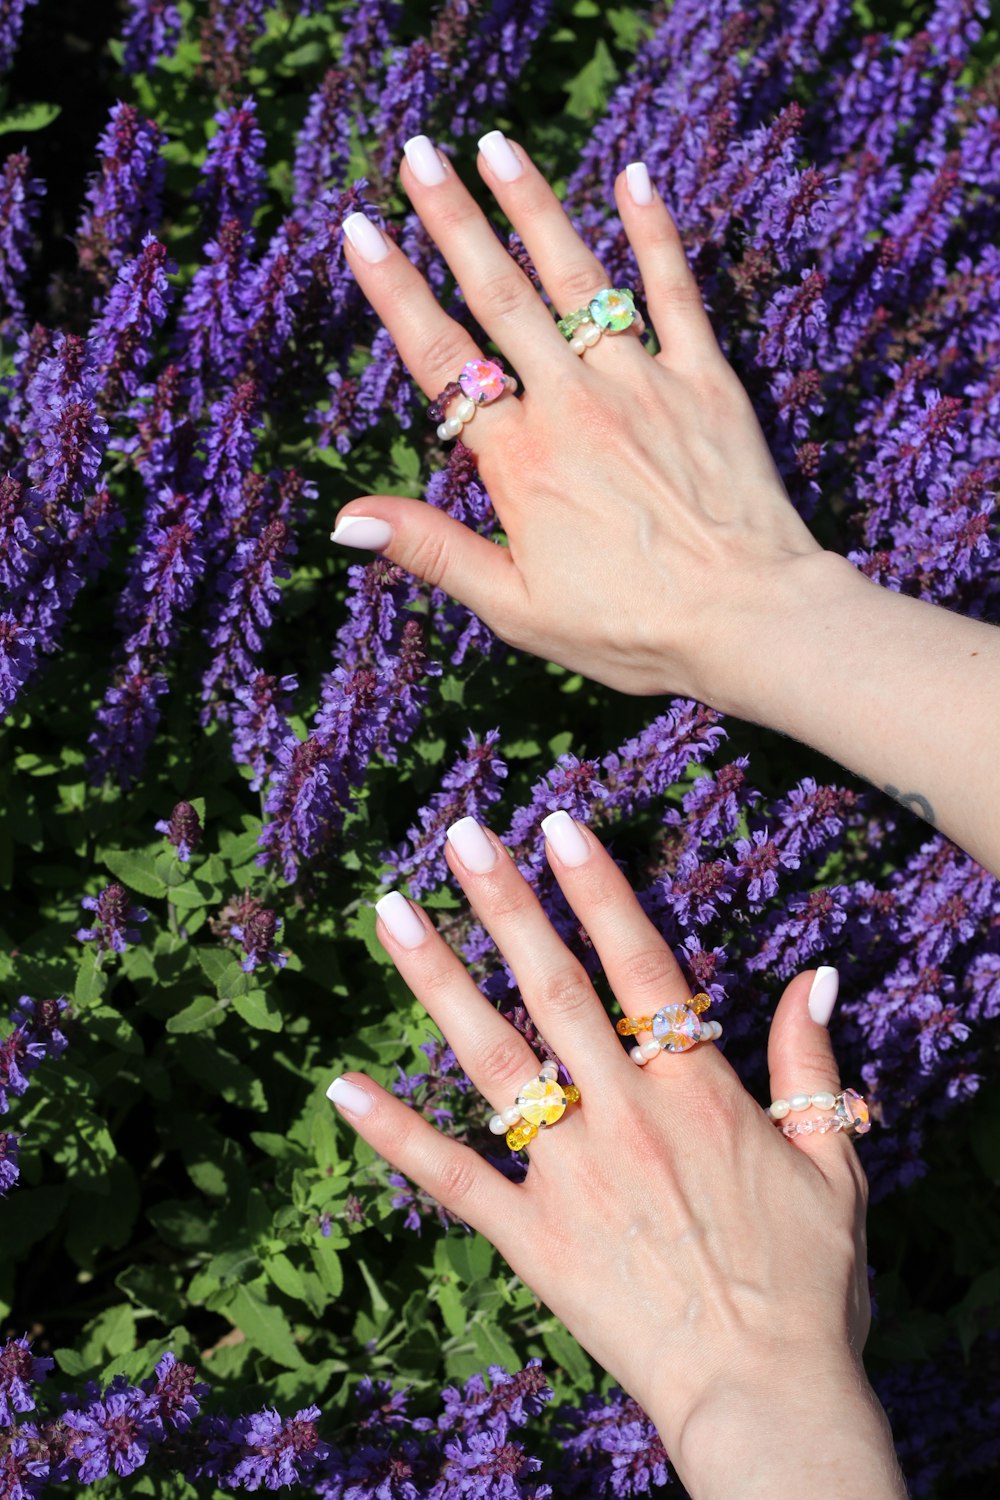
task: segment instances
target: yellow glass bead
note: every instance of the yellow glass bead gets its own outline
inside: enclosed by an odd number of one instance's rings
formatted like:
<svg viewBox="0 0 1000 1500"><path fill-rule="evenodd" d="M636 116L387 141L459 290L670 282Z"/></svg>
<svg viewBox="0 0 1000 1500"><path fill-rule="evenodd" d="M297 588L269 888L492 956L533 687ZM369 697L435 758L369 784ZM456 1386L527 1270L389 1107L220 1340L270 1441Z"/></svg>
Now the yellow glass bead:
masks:
<svg viewBox="0 0 1000 1500"><path fill-rule="evenodd" d="M616 1024L616 1031L623 1036L629 1036L634 1035L643 1030L650 1030L652 1023L652 1017L643 1016L641 1017L625 1017Z"/></svg>
<svg viewBox="0 0 1000 1500"><path fill-rule="evenodd" d="M579 1102L580 1096L580 1090L574 1085L568 1085L564 1089L567 1102L572 1103Z"/></svg>
<svg viewBox="0 0 1000 1500"><path fill-rule="evenodd" d="M518 1126L513 1127L507 1132L506 1139L509 1149L516 1150L523 1149L538 1133L537 1127L527 1122L523 1122Z"/></svg>
<svg viewBox="0 0 1000 1500"><path fill-rule="evenodd" d="M546 1126L556 1123L565 1111L567 1099L562 1085L555 1079L545 1076L540 1076L530 1080L520 1088L515 1102L524 1120L534 1127L542 1125Z"/></svg>
<svg viewBox="0 0 1000 1500"><path fill-rule="evenodd" d="M703 992L698 992L688 1003L690 1008L694 1010L696 1014L701 1014L710 1007L712 1002L710 996Z"/></svg>

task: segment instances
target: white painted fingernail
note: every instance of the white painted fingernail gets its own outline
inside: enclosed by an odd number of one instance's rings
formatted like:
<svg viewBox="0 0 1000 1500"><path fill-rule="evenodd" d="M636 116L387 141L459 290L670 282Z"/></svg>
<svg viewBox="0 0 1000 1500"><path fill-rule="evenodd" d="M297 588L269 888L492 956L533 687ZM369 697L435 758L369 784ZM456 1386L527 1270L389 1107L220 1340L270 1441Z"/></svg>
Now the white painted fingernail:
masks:
<svg viewBox="0 0 1000 1500"><path fill-rule="evenodd" d="M376 903L376 911L391 935L402 947L409 949L419 946L429 933L414 909L399 891L391 891Z"/></svg>
<svg viewBox="0 0 1000 1500"><path fill-rule="evenodd" d="M443 182L446 176L445 167L439 154L432 141L426 135L418 135L405 142L403 150L407 161L414 175L422 185L433 186Z"/></svg>
<svg viewBox="0 0 1000 1500"><path fill-rule="evenodd" d="M496 849L474 817L467 816L452 824L447 831L447 837L462 863L471 873L483 873L491 869L496 862Z"/></svg>
<svg viewBox="0 0 1000 1500"><path fill-rule="evenodd" d="M478 140L478 145L490 168L499 181L507 183L514 180L520 176L523 169L522 164L514 150L500 130L490 131Z"/></svg>
<svg viewBox="0 0 1000 1500"><path fill-rule="evenodd" d="M808 1008L811 1018L820 1025L827 1026L831 1017L838 996L839 984L839 974L837 968L830 966L820 966L815 973L808 1000Z"/></svg>
<svg viewBox="0 0 1000 1500"><path fill-rule="evenodd" d="M388 544L392 536L392 529L389 523L377 518L358 515L350 515L341 520L330 536L331 541L348 547L379 551Z"/></svg>
<svg viewBox="0 0 1000 1500"><path fill-rule="evenodd" d="M648 170L644 162L635 162L626 165L626 184L633 203L638 206L646 206L652 202L652 188Z"/></svg>
<svg viewBox="0 0 1000 1500"><path fill-rule="evenodd" d="M338 1077L326 1088L327 1097L335 1104L347 1110L356 1116L363 1117L369 1114L374 1106L374 1099L365 1091L342 1077Z"/></svg>
<svg viewBox="0 0 1000 1500"><path fill-rule="evenodd" d="M590 855L590 846L577 824L566 810L559 810L548 815L541 823L542 831L562 863L571 867L581 865Z"/></svg>
<svg viewBox="0 0 1000 1500"><path fill-rule="evenodd" d="M350 244L367 263L375 264L385 258L389 254L390 244L379 228L374 224L361 212L355 212L344 219L342 226L343 231Z"/></svg>

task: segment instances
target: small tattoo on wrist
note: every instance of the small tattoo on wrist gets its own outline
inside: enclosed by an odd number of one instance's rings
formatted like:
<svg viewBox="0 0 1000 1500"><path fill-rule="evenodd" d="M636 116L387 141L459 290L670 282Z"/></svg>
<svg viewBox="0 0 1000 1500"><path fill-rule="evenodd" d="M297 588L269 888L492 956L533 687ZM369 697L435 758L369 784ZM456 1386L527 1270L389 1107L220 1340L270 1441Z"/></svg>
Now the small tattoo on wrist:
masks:
<svg viewBox="0 0 1000 1500"><path fill-rule="evenodd" d="M927 798L917 792L902 792L896 787L892 785L886 785L883 789L886 794L891 797L908 810L916 813L932 826L936 826L936 819L933 807Z"/></svg>

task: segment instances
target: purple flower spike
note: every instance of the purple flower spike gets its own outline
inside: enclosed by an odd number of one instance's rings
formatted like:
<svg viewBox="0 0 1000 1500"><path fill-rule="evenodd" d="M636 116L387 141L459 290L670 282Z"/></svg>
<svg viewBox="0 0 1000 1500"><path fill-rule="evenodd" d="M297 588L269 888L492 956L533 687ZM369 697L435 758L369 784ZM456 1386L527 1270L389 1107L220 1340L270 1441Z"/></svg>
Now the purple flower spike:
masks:
<svg viewBox="0 0 1000 1500"><path fill-rule="evenodd" d="M23 321L25 312L20 290L28 271L27 256L32 240L31 222L37 216L45 187L41 181L30 176L30 160L26 152L20 152L7 157L0 175L0 329L4 329L8 316L16 326Z"/></svg>
<svg viewBox="0 0 1000 1500"><path fill-rule="evenodd" d="M134 106L120 102L112 108L107 128L97 143L102 165L85 194L89 207L82 217L77 232L77 246L82 269L92 272L104 285L109 285L117 268L139 251L143 236L160 222L161 197L165 168L160 152L166 138L152 120L142 120Z"/></svg>
<svg viewBox="0 0 1000 1500"><path fill-rule="evenodd" d="M123 30L125 49L123 60L124 72L131 74L149 71L156 63L173 57L181 37L182 22L180 12L173 0L128 0L128 13Z"/></svg>
<svg viewBox="0 0 1000 1500"><path fill-rule="evenodd" d="M143 1388L156 1402L161 1421L181 1432L187 1431L195 1417L199 1415L201 1408L200 1402L209 1392L209 1386L197 1381L195 1367L177 1360L173 1353L168 1351L155 1366L155 1377L143 1382Z"/></svg>
<svg viewBox="0 0 1000 1500"><path fill-rule="evenodd" d="M237 219L248 230L263 199L266 175L262 162L266 141L258 125L255 100L250 96L239 104L220 111L213 117L218 130L209 143L206 159L202 168L202 182L196 191L196 198L203 206L206 221L213 229L229 219ZM235 7L230 0L228 9L232 11L248 4L250 0L237 0ZM216 0L218 11L224 7Z"/></svg>
<svg viewBox="0 0 1000 1500"><path fill-rule="evenodd" d="M38 0L0 0L0 73L6 72L12 62L16 52L24 22L24 12L28 5L36 4Z"/></svg>
<svg viewBox="0 0 1000 1500"><path fill-rule="evenodd" d="M156 830L162 833L176 849L178 861L187 863L202 839L202 828L197 811L189 802L181 801L176 804L169 820L160 820L155 825Z"/></svg>
<svg viewBox="0 0 1000 1500"><path fill-rule="evenodd" d="M252 972L259 964L268 962L284 968L287 958L273 947L283 921L270 909L264 907L253 898L245 898L240 913L240 920L230 928L230 935L240 942L246 956L240 965L244 972Z"/></svg>
<svg viewBox="0 0 1000 1500"><path fill-rule="evenodd" d="M18 1163L18 1137L8 1132L0 1131L0 1196L6 1194L18 1181L20 1174ZM3 1470L0 1468L0 1480L3 1476Z"/></svg>
<svg viewBox="0 0 1000 1500"><path fill-rule="evenodd" d="M122 954L130 944L139 940L139 932L130 924L148 921L148 914L144 909L133 906L125 889L120 883L112 882L97 897L85 896L80 903L85 909L97 913L93 928L77 930L76 937L81 942L96 942L100 954L111 950Z"/></svg>
<svg viewBox="0 0 1000 1500"><path fill-rule="evenodd" d="M54 1365L54 1360L46 1356L33 1356L27 1336L9 1340L0 1350L0 1427L10 1427L16 1423L20 1415L35 1409L35 1401L32 1387L45 1378Z"/></svg>
<svg viewBox="0 0 1000 1500"><path fill-rule="evenodd" d="M34 672L36 665L35 645L36 635L29 629L25 629L11 612L0 612L0 716L4 716L14 704L21 689Z"/></svg>
<svg viewBox="0 0 1000 1500"><path fill-rule="evenodd" d="M236 1419L234 1427L242 1455L224 1480L227 1488L242 1487L252 1491L263 1488L271 1490L303 1483L306 1478L329 1453L328 1446L317 1436L316 1423L320 1416L319 1407L313 1406L300 1410L292 1417L283 1419L277 1411L267 1409Z"/></svg>
<svg viewBox="0 0 1000 1500"><path fill-rule="evenodd" d="M80 1484L91 1484L112 1474L125 1478L143 1465L153 1444L163 1440L163 1427L156 1399L145 1391L129 1385L124 1376L117 1376L100 1399L92 1385L94 1399L82 1410L68 1409L61 1419L70 1431L65 1441L66 1455Z"/></svg>

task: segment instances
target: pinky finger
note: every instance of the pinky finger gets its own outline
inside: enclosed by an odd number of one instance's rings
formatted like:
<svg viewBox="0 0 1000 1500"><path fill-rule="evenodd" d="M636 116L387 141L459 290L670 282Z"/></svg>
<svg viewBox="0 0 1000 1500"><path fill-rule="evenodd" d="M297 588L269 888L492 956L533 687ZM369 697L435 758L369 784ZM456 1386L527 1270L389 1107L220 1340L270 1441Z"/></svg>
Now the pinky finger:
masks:
<svg viewBox="0 0 1000 1500"><path fill-rule="evenodd" d="M645 298L661 349L661 357L666 364L703 363L710 358L722 357L675 222L651 181L644 163L633 163L617 178L615 192L619 213L642 275Z"/></svg>
<svg viewBox="0 0 1000 1500"><path fill-rule="evenodd" d="M326 1093L340 1114L381 1156L459 1218L486 1236L505 1255L504 1242L515 1242L524 1229L525 1205L523 1192L470 1148L442 1134L408 1106L362 1074L349 1074L333 1080Z"/></svg>

